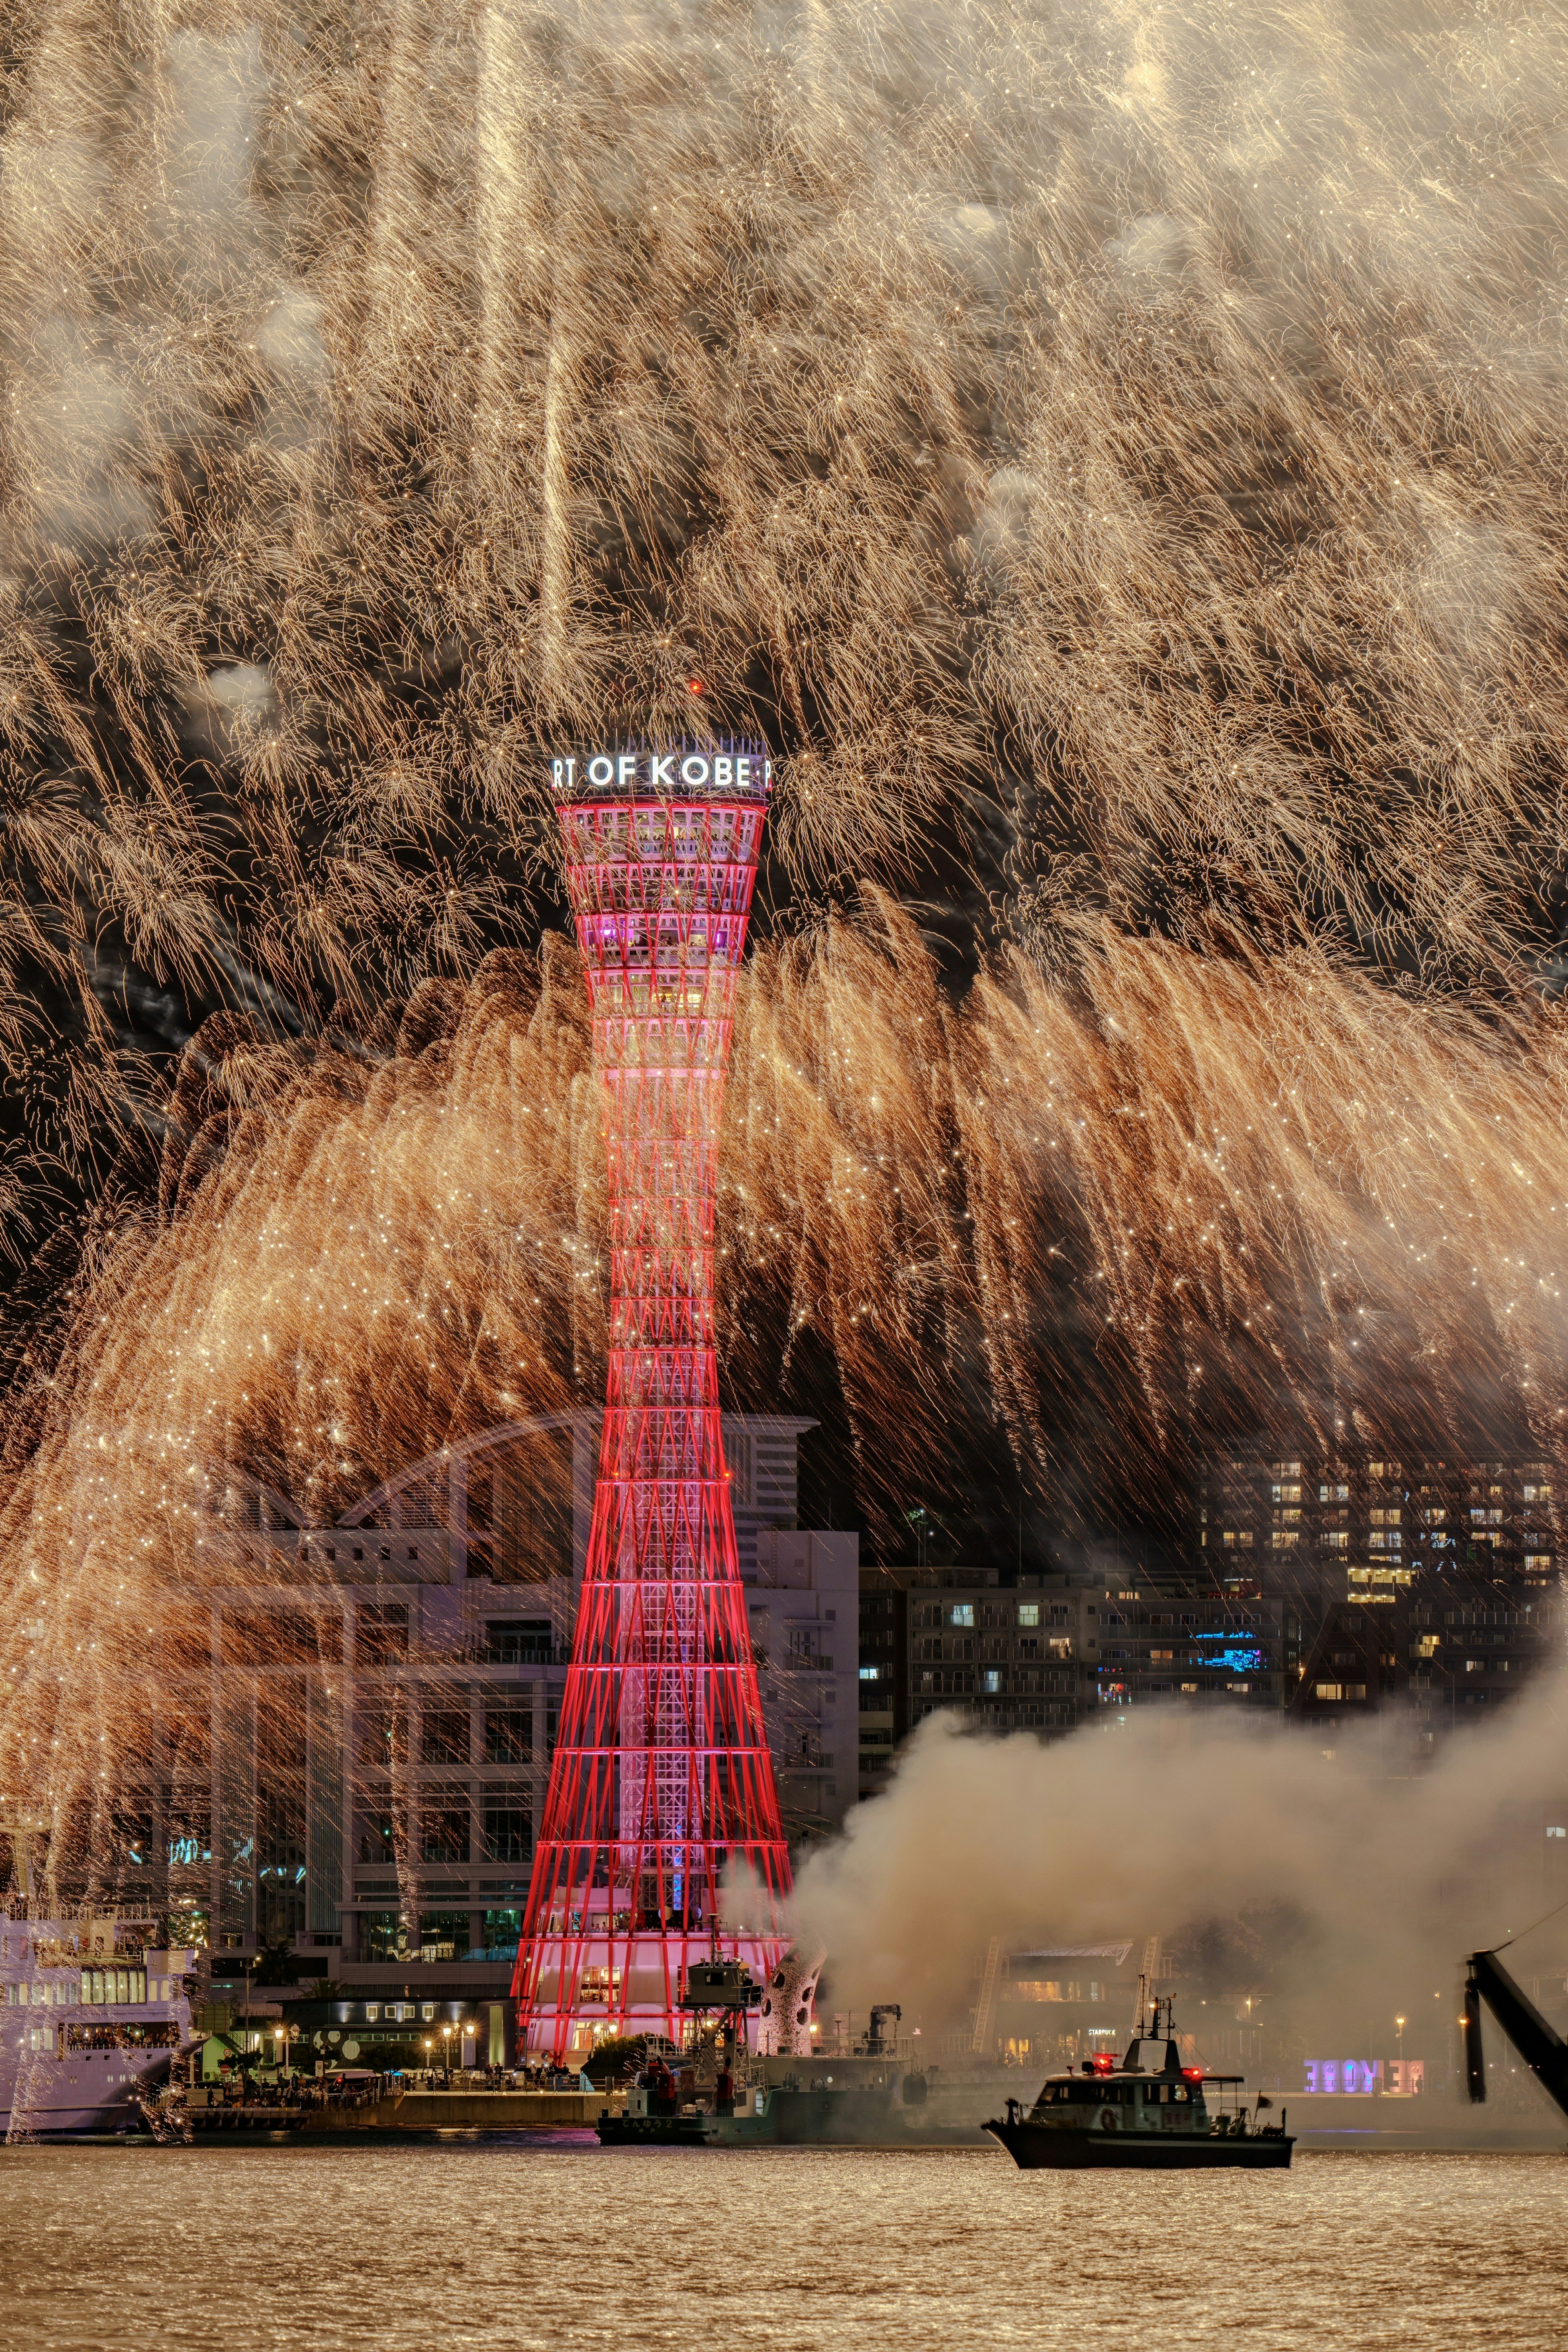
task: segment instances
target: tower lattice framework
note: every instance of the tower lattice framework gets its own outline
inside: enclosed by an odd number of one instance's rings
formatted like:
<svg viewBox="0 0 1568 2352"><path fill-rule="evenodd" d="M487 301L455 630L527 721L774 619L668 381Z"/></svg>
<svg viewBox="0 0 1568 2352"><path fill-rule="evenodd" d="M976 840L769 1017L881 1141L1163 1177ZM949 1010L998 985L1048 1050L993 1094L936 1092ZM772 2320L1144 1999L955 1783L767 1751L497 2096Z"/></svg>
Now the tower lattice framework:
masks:
<svg viewBox="0 0 1568 2352"><path fill-rule="evenodd" d="M678 2033L683 1970L717 1945L766 1981L785 1950L791 1874L749 1634L722 1444L714 1332L714 1250L717 1151L734 1000L767 802L769 767L761 745L742 744L556 761L570 898L589 992L607 1153L611 1289L606 1406L584 1585L513 1982L527 2045L563 2056L600 2030ZM736 1864L747 1864L755 1887L742 1927L719 1929L721 1881Z"/></svg>

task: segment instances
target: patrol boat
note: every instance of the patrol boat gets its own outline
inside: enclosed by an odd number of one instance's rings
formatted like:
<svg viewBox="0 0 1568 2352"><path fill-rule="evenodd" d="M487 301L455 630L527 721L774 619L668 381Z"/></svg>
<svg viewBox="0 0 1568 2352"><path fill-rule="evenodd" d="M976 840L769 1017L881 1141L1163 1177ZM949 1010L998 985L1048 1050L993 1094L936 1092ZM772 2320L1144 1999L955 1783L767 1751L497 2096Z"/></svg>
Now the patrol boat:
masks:
<svg viewBox="0 0 1568 2352"><path fill-rule="evenodd" d="M1182 2064L1168 2001L1155 2001L1151 2032L1144 2016L1122 2060L1109 2053L1083 2062L1080 2072L1047 2077L1031 2110L1009 2098L1005 2117L984 2126L1005 2147L1021 2168L1289 2168L1295 2142L1286 2135L1284 2110L1278 2125L1258 2123L1269 2103L1259 2097L1250 2114L1240 2094L1244 2076L1213 2074Z"/></svg>

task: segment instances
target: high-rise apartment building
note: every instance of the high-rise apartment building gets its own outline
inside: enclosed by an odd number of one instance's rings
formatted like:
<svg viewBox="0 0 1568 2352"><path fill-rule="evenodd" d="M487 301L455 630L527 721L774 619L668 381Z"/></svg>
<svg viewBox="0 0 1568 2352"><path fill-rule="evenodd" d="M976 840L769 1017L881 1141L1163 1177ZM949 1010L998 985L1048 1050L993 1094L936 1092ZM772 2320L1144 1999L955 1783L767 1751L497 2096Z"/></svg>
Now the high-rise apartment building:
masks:
<svg viewBox="0 0 1568 2352"><path fill-rule="evenodd" d="M1089 1722L1112 1723L1121 1709L1158 1702L1189 1708L1279 1708L1291 1663L1279 1605L1272 1600L1210 1591L1172 1599L1141 1576L1005 1575L997 1570L956 1567L866 1570L860 1578L860 1794L877 1793L904 1738L934 1711L956 1713L971 1729L1059 1737Z"/></svg>
<svg viewBox="0 0 1568 2352"><path fill-rule="evenodd" d="M1482 1716L1519 1694L1536 1667L1556 1654L1561 1612L1558 1486L1550 1465L1541 1461L1394 1456L1346 1452L1268 1459L1234 1452L1210 1461L1200 1479L1195 1549L1197 1577L1227 1591L1276 1601L1295 1656L1283 1697L1291 1711L1322 1720L1350 1720L1391 1696L1405 1700L1415 1729L1432 1734Z"/></svg>
<svg viewBox="0 0 1568 2352"><path fill-rule="evenodd" d="M1543 1587L1557 1572L1557 1517L1552 1468L1543 1462L1408 1460L1368 1454L1265 1459L1231 1454L1210 1461L1200 1480L1197 1540L1199 1565L1225 1588L1264 1580L1265 1570L1310 1605L1339 1599L1368 1605L1407 1585L1417 1571L1464 1572Z"/></svg>

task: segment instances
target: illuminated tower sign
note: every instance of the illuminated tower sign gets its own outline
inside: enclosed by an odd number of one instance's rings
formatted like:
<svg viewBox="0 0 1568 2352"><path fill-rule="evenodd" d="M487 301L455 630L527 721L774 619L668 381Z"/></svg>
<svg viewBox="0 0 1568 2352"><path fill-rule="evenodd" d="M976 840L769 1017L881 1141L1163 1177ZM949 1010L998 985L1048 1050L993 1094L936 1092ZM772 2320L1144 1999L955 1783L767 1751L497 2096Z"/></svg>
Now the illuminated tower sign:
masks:
<svg viewBox="0 0 1568 2352"><path fill-rule="evenodd" d="M582 752L552 763L565 845L569 892L589 991L607 1152L611 1283L607 1396L593 1518L574 1641L513 1983L528 2046L562 2054L592 2042L595 2030L679 2032L681 1978L688 1962L710 1957L725 1869L747 1864L756 1890L742 1928L717 1940L765 1980L784 1950L790 1871L749 1637L722 1447L713 1321L716 1159L732 1008L770 786L770 761L758 743Z"/></svg>

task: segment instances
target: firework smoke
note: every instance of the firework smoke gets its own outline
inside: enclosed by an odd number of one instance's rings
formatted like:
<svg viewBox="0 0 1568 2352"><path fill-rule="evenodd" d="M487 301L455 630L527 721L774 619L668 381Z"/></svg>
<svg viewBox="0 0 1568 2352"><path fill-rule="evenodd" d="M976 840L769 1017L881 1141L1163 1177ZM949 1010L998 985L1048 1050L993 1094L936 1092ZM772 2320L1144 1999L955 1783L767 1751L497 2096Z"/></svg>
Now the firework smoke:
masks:
<svg viewBox="0 0 1568 2352"><path fill-rule="evenodd" d="M1542 1801L1561 1806L1568 1753L1561 1675L1490 1726L1450 1744L1425 1776L1391 1776L1376 1724L1337 1734L1331 1748L1300 1727L1158 1712L1091 1726L1059 1742L975 1739L938 1714L905 1750L889 1795L852 1815L844 1839L806 1857L796 1892L806 1941L833 1954L834 2002L863 2011L893 1989L927 2028L964 2022L988 1937L1016 1951L1049 1937L1059 1946L1112 1943L1211 1921L1258 1920L1266 1935L1226 1991L1270 1993L1269 2023L1342 2033L1351 2020L1383 2037L1404 2005L1414 2031L1410 2054L1447 2062L1458 1954L1535 1929L1509 1964L1530 1975L1563 1970L1563 1919L1548 1921L1540 1854ZM1189 1998L1178 2022L1189 2032L1234 2021L1235 2008L1220 2001L1207 2021Z"/></svg>
<svg viewBox="0 0 1568 2352"><path fill-rule="evenodd" d="M1141 1507L1150 1516L1216 1413L1298 1432L1331 1409L1359 1430L1462 1427L1480 1388L1513 1400L1544 1449L1561 1451L1561 1132L1551 1093L1510 1076L1526 1052L1551 1067L1554 1028L1530 1039L1495 1020L1420 1005L1300 959L1250 973L1170 945L1109 941L1064 993L1018 962L952 1012L908 919L884 904L878 921L766 953L752 972L739 1033L721 1197L731 1394L774 1404L830 1364L852 1428L862 1497L891 1539L903 1498L964 1443L948 1401L987 1381L1056 1529L1086 1537ZM495 1423L593 1395L603 1369L600 1149L573 950L552 941L542 960L498 952L465 991L432 982L411 1008L394 1052L374 1061L259 1045L222 1015L186 1053L169 1105L159 1207L106 1206L51 1345L35 1324L13 1369L10 1490L0 1528L8 1593L0 1667L16 1699L4 1722L5 1785L28 1757L92 1751L142 1718L159 1691L158 1639L180 1646L179 1611L208 1577L199 1555L234 1476L265 1480L322 1524L389 1473Z"/></svg>

